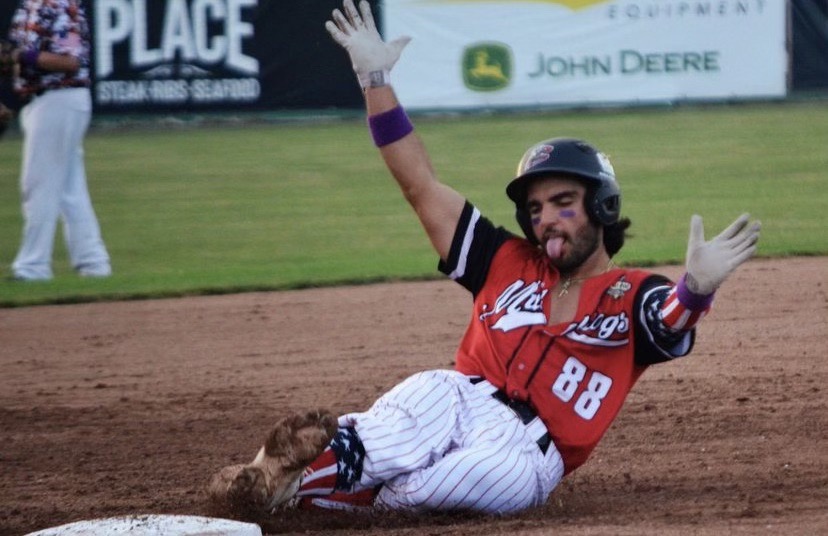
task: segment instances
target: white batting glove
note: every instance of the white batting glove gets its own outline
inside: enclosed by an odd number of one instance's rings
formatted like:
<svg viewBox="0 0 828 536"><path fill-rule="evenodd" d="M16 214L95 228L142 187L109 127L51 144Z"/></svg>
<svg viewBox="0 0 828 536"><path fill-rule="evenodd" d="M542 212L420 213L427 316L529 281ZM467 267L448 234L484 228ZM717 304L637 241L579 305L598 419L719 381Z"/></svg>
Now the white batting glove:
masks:
<svg viewBox="0 0 828 536"><path fill-rule="evenodd" d="M361 0L358 12L352 0L343 0L344 15L338 8L332 12L333 21L327 21L325 26L334 40L348 52L354 70L363 89L371 87L380 87L390 83L390 71L399 58L403 49L411 39L407 36L385 43L377 30L369 3L365 0Z"/></svg>
<svg viewBox="0 0 828 536"><path fill-rule="evenodd" d="M686 283L688 290L697 295L711 295L737 267L751 257L755 252L761 226L760 222L754 222L749 225L749 214L743 214L718 235L709 241L705 241L702 218L697 215L692 215L686 260Z"/></svg>

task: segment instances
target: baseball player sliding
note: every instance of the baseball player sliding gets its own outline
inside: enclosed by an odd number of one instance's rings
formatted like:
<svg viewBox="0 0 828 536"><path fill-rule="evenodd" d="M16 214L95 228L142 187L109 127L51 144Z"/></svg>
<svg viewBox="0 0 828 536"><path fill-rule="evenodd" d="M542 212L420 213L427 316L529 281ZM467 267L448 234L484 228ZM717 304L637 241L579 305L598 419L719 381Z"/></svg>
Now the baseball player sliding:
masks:
<svg viewBox="0 0 828 536"><path fill-rule="evenodd" d="M388 391L365 412L333 416L323 411L286 417L273 429L253 462L224 468L213 477L208 487L213 500L244 516L290 507L356 508L365 506L413 511L462 510L502 514L542 505L564 476L581 466L614 420L634 383L649 366L686 356L693 347L696 325L710 309L716 290L732 271L754 254L761 225L743 214L714 239L705 240L701 217L691 218L685 273L675 285L665 277L642 270L617 268L611 259L623 246L630 220L620 215L621 193L609 158L582 140L553 138L531 147L519 162L516 176L505 188L525 237L516 236L486 219L467 199L438 180L425 149L390 85L390 73L409 39L384 42L377 31L368 3L347 0L326 25L333 39L347 51L364 92L370 132L388 168L420 220L440 259L439 269L470 292L474 302L470 323L457 351L455 370L431 370L414 375Z"/></svg>

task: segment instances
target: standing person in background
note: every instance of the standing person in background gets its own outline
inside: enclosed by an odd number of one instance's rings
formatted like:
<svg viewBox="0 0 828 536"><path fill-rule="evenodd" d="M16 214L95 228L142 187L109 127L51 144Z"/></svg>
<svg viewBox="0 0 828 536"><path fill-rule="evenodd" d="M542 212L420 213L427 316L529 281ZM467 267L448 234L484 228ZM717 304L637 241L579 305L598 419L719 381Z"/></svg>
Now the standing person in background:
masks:
<svg viewBox="0 0 828 536"><path fill-rule="evenodd" d="M90 87L90 33L82 0L21 0L11 22L9 38L13 45L12 59L16 65L15 91L27 104L20 110L20 126L24 137L21 175L20 177L24 223L22 243L12 265L13 279L26 281L47 280L53 277L51 262L58 218L62 219L65 239L72 267L83 277L105 277L111 275L110 257L105 246L87 188L83 149L83 141L91 119L92 107Z"/></svg>

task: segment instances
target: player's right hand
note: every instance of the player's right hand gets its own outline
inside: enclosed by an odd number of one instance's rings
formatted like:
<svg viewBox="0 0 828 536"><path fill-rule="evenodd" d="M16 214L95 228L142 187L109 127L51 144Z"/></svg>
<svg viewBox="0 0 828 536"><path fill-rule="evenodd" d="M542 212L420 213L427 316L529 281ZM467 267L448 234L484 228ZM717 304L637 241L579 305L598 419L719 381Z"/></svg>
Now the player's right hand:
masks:
<svg viewBox="0 0 828 536"><path fill-rule="evenodd" d="M361 0L358 12L352 0L344 0L343 7L344 13L336 8L332 14L332 20L326 22L325 27L335 41L348 52L355 72L363 88L388 85L390 71L399 58L410 37L404 36L387 43L383 41L376 27L369 2Z"/></svg>
<svg viewBox="0 0 828 536"><path fill-rule="evenodd" d="M731 272L755 253L761 224L756 221L749 223L749 214L743 214L718 235L709 241L705 241L702 218L697 215L692 215L686 260L687 277L685 281L689 290L697 295L709 295L717 289Z"/></svg>

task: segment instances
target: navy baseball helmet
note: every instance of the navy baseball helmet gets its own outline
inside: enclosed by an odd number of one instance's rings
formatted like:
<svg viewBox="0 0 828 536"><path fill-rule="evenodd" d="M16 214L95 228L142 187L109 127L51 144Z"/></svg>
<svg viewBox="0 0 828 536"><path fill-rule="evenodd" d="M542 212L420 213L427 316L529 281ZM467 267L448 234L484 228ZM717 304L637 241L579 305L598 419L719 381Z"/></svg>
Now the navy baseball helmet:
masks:
<svg viewBox="0 0 828 536"><path fill-rule="evenodd" d="M529 240L536 242L526 204L528 186L534 179L551 174L563 175L582 180L587 187L586 209L591 219L604 226L612 225L618 221L620 216L621 194L613 168L607 156L585 141L572 138L553 138L536 144L527 150L518 164L516 176L506 187L507 196L516 204L516 219Z"/></svg>

